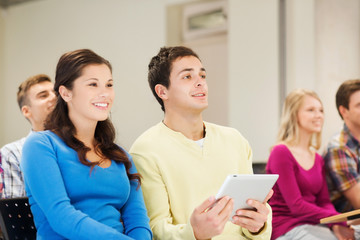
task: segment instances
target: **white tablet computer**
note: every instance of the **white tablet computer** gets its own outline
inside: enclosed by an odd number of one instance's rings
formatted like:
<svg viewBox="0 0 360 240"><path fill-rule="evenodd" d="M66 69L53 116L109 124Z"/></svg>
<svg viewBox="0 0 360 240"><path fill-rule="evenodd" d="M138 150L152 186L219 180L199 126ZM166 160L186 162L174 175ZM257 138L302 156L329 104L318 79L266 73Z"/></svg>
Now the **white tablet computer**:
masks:
<svg viewBox="0 0 360 240"><path fill-rule="evenodd" d="M245 202L249 199L259 200L257 201L263 202L277 180L279 176L278 174L232 174L228 175L216 196L216 199L219 199L225 196L231 197L234 201L234 207L232 215L231 213L231 218L236 214L235 212L239 209L253 209Z"/></svg>

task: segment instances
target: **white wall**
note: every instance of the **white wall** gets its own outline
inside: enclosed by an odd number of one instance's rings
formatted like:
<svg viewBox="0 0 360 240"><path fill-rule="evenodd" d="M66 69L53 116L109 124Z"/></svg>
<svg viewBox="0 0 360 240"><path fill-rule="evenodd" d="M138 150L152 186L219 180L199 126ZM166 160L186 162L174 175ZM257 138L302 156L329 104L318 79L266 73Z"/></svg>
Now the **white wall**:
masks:
<svg viewBox="0 0 360 240"><path fill-rule="evenodd" d="M4 107L8 101L7 100L3 95L3 93L1 89L4 89L3 85L4 79L4 51L5 45L4 46L5 21L4 17L5 12L4 11L0 6L0 102L3 104L0 104L0 112L2 113L2 117L0 117L0 143L5 141L4 135L1 130L2 130L2 126L4 126L3 120L5 115L4 108Z"/></svg>
<svg viewBox="0 0 360 240"><path fill-rule="evenodd" d="M229 125L238 129L249 141L253 149L253 158L254 162L262 162L267 160L270 148L274 144L278 126L279 106L279 78L278 17L278 0L230 0L229 3L229 65Z"/></svg>
<svg viewBox="0 0 360 240"><path fill-rule="evenodd" d="M158 122L162 117L162 111L150 91L147 82L147 65L150 59L165 43L165 2L160 0L141 0L137 1L129 0L91 0L49 0L45 1L36 1L8 8L5 13L5 26L5 40L2 46L5 46L4 59L2 66L1 94L7 101L4 107L1 126L1 145L19 138L27 134L31 125L22 116L16 104L16 93L18 85L29 76L39 73L45 73L54 78L56 63L63 52L80 48L89 48L106 58L112 63L115 83L116 100L112 112L112 117L118 131L118 142L128 148L138 135L150 126Z"/></svg>
<svg viewBox="0 0 360 240"><path fill-rule="evenodd" d="M326 118L323 134L324 146L330 137L335 133L339 131L343 124L336 109L335 102L335 95L338 88L343 81L360 77L360 0L349 0L345 1L337 0L316 0L316 30L317 34L316 45L317 46L316 53L317 59L316 64L317 68L316 83L316 88L324 103Z"/></svg>
<svg viewBox="0 0 360 240"><path fill-rule="evenodd" d="M118 142L128 149L136 137L149 127L162 119L163 113L148 87L147 80L147 65L150 59L170 39L167 35L167 17L176 7L193 0L44 0L17 5L1 11L0 20L0 95L2 118L0 118L0 146L26 135L30 127L19 111L16 102L16 93L18 85L29 76L42 72L54 77L55 66L61 54L67 51L82 48L90 48L111 61L114 69L115 89L117 95L112 115L113 121L118 131ZM227 51L228 63L228 80L223 86L225 95L222 99L229 104L211 103L211 111L225 114L222 119L217 120L209 113L206 119L237 128L249 141L253 148L254 161L267 161L270 146L274 144L278 128L279 106L279 24L278 20L279 0L229 0L229 28L226 46L221 45L220 51ZM342 126L336 112L334 101L335 93L341 82L349 78L359 77L360 55L360 0L287 0L287 7L287 92L298 87L311 88L318 92L324 103L326 115L323 134L325 141ZM208 69L215 72L209 78L219 79L217 69ZM221 97L216 88L209 91ZM200 58L213 55L209 52Z"/></svg>
<svg viewBox="0 0 360 240"><path fill-rule="evenodd" d="M315 30L315 0L305 0L301 1L297 0L287 0L286 3L286 81L287 84L286 89L286 94L298 87L300 87L314 90L316 81L315 74L316 69L315 62L315 40L317 32Z"/></svg>

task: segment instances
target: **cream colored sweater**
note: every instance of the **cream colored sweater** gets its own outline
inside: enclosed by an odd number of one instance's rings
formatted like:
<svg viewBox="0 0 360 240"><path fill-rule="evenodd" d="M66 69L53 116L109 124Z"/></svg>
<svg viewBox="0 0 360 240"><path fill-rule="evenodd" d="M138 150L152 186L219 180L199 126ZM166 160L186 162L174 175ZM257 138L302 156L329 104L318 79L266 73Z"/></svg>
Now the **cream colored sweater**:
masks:
<svg viewBox="0 0 360 240"><path fill-rule="evenodd" d="M153 234L155 239L168 240L188 240L195 239L190 222L190 217L194 209L206 199L216 194L228 174L252 174L252 151L247 141L237 130L205 122L206 130L206 137L202 148L195 142L187 138L181 133L173 131L160 122L142 134L131 147L130 151L138 171L142 176L142 188ZM271 214L269 214L268 221L263 231L257 235L251 235L249 231L228 221L222 234L212 239L215 240L258 239L270 239L271 231Z"/></svg>

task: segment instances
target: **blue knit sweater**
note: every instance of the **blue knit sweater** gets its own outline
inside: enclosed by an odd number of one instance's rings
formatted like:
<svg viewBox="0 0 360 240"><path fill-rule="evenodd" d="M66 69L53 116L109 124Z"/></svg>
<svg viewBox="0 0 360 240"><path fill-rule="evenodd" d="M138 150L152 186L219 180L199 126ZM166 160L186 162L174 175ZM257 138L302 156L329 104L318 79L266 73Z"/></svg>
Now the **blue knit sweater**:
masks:
<svg viewBox="0 0 360 240"><path fill-rule="evenodd" d="M84 165L80 162L76 151L66 145L57 135L50 131L35 132L28 137L24 145L21 166L24 175L25 187L28 196L37 230L37 239L74 239L78 240L87 239L144 239L148 240L152 238L149 222L140 187L137 191L137 182L129 181L123 164L112 161L110 167L104 169L96 165L91 172L90 167ZM134 164L130 172L136 172Z"/></svg>

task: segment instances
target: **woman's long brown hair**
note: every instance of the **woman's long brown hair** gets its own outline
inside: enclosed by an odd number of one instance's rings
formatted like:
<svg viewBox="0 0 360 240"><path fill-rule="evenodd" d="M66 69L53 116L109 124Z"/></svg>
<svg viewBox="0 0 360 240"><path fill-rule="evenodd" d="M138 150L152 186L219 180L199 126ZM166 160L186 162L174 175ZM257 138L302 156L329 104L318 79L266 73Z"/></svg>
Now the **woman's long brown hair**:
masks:
<svg viewBox="0 0 360 240"><path fill-rule="evenodd" d="M59 87L64 85L67 89L72 90L74 81L81 76L83 70L86 66L96 64L94 65L106 64L112 72L111 64L105 59L88 49L81 49L68 52L61 56L57 65L54 89L57 96L57 102L54 109L45 122L45 129L50 130L57 134L66 144L77 152L79 159L81 163L92 168L100 162L91 162L86 160L86 153L91 149L83 144L84 143L75 137L76 133L76 129L69 117L67 104L59 94ZM95 151L98 155L124 164L129 180L134 180L138 182L138 187L141 183L140 175L130 173L130 168L133 166L125 151L116 144L115 143L115 129L109 118L98 122L95 131Z"/></svg>

